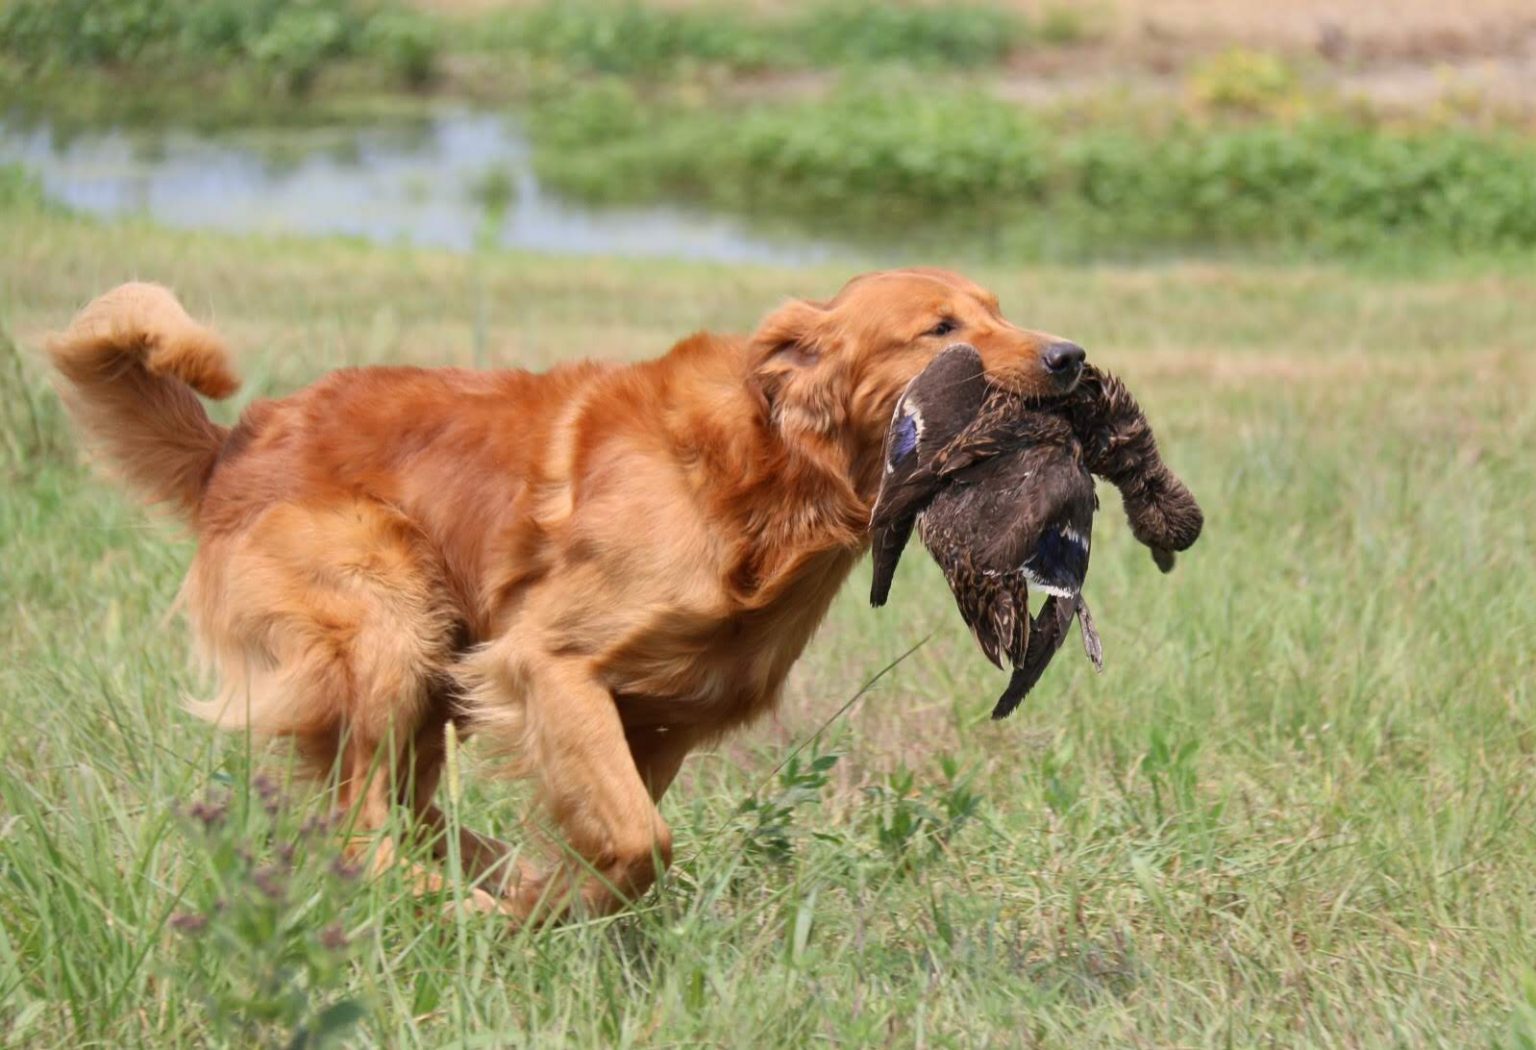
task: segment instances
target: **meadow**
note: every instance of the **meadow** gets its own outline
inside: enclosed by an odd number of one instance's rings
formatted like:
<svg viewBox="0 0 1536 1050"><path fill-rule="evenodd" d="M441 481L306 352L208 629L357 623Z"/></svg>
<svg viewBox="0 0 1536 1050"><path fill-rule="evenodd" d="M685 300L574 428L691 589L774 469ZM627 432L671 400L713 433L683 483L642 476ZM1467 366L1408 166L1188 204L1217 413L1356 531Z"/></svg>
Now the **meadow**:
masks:
<svg viewBox="0 0 1536 1050"><path fill-rule="evenodd" d="M397 873L370 879L339 863L318 792L288 779L281 750L190 721L178 699L205 691L170 612L189 541L89 472L68 433L38 357L42 337L92 294L131 275L168 281L237 346L249 398L293 389L331 367L372 362L540 367L575 355L646 357L697 327L743 330L786 294L829 295L848 267L799 270L435 252L346 242L180 233L60 215L15 178L0 184L0 318L9 337L0 371L0 1042L19 1047L266 1045L495 1046L1536 1046L1534 814L1536 552L1536 277L1451 264L1403 274L1340 265L970 266L1017 320L1075 337L1140 393L1170 461L1205 504L1208 533L1166 578L1132 540L1107 489L1089 587L1108 658L1098 677L1071 643L1018 716L996 725L986 717L1002 678L977 654L926 558L904 562L890 607L870 611L859 571L800 665L780 714L691 761L663 808L678 837L676 867L632 912L607 920L523 931L414 896ZM522 789L495 779L469 740L449 807L462 822L518 840Z"/></svg>
<svg viewBox="0 0 1536 1050"><path fill-rule="evenodd" d="M64 213L20 169L0 163L0 1046L329 1046L1536 1047L1536 535L1536 98L1510 106L1463 77L1504 57L1530 18L1515 0L1373 5L1182 2L892 4L775 0L741 5L465 0L0 0L0 95L67 129L104 118L159 127L299 124L468 104L523 117L543 186L582 201L681 201L842 237L865 254L804 268L523 255L482 244L466 254L348 240L183 232ZM609 919L522 931L456 906L469 886L421 899L398 870L369 876L341 859L323 788L292 780L283 749L194 722L179 702L208 692L172 608L191 541L93 473L70 434L42 362L42 341L92 295L134 276L167 282L234 344L247 386L220 416L344 366L379 362L539 368L576 356L640 359L696 329L744 330L787 295L828 296L868 259L955 263L997 291L1014 321L1073 337L1138 391L1168 459L1204 504L1207 533L1165 578L1132 538L1106 486L1088 589L1107 654L1098 676L1071 640L1023 709L1006 723L986 717L1004 680L976 651L935 568L917 552L903 561L889 607L870 610L861 566L795 672L778 714L690 761L662 808L678 839L674 869L631 911ZM525 786L501 780L470 738L442 799L453 820L522 843ZM1438 88L1392 109L1404 71L1434 66ZM486 229L517 189L494 169L485 178ZM396 822L408 854L429 848Z"/></svg>

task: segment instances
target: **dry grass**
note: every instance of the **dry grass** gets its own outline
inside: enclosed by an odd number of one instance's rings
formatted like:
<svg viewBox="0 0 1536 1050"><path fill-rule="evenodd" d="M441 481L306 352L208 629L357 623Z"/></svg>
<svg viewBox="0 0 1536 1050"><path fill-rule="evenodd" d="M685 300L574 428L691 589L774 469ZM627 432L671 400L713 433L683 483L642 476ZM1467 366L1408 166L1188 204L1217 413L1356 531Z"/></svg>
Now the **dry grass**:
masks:
<svg viewBox="0 0 1536 1050"><path fill-rule="evenodd" d="M1337 34L1375 53L1448 55L1518 47L1536 31L1536 10L1522 0L1470 0L1452 5L1431 0L1384 0L1380 2L1339 2L1335 0L1295 0L1277 4L1262 0L1103 0L1107 23L1118 37L1170 36L1220 44L1237 44L1293 50L1313 48L1325 34Z"/></svg>

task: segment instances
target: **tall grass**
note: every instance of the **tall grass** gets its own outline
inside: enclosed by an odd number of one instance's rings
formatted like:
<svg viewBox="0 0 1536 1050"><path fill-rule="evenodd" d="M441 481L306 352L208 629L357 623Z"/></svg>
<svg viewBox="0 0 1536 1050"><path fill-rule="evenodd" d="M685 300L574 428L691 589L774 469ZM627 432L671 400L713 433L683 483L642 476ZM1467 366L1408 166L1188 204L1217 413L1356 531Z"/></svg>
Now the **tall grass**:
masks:
<svg viewBox="0 0 1536 1050"><path fill-rule="evenodd" d="M348 362L467 363L483 295L489 360L537 367L576 354L645 356L700 325L740 331L785 294L829 294L846 274L443 254L323 242L228 238L79 222L21 205L3 213L11 250L0 254L0 310L23 355L5 369L0 522L0 1040L14 1046L276 1044L319 1039L388 1046L935 1045L1152 1046L1527 1046L1536 1035L1533 783L1536 468L1527 452L1536 442L1536 289L1527 277L1362 278L1340 270L1190 266L982 271L1015 320L1075 337L1135 386L1169 457L1206 505L1209 532L1169 578L1158 575L1106 495L1089 583L1108 657L1101 677L1069 648L1015 719L995 726L985 716L1001 679L974 651L937 573L920 557L903 566L890 607L869 611L854 579L797 671L781 715L692 760L662 808L679 833L676 869L635 911L608 921L510 933L494 918L442 915L443 899L414 899L403 876L363 877L334 866L339 838L308 823L325 809L311 788L284 784L282 754L189 721L176 701L203 688L163 617L191 551L185 539L88 474L67 437L35 355L40 336L92 293L128 275L170 281L239 346L251 396L280 392ZM518 841L521 791L492 779L470 742L457 817ZM775 768L873 674L931 631L935 634L791 763Z"/></svg>

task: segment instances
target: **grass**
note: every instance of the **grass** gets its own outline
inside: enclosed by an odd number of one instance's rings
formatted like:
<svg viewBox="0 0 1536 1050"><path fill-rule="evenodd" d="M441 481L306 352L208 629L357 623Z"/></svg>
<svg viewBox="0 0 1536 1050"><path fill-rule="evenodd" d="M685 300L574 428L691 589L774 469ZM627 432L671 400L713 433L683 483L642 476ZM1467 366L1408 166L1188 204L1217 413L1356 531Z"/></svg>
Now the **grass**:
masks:
<svg viewBox="0 0 1536 1050"><path fill-rule="evenodd" d="M1281 96L1261 80L1219 71L1202 82L1208 99L1193 110L1042 114L995 98L978 86L906 81L888 76L809 101L762 101L730 107L715 100L658 100L616 80L564 91L533 109L530 124L542 177L560 188L595 199L664 196L740 210L792 215L856 233L882 229L888 242L948 241L983 231L996 256L1013 259L1102 256L1106 251L1259 247L1270 251L1350 256L1448 251L1524 253L1536 241L1536 147L1526 135L1437 126L1390 128L1334 108L1257 120L1212 112L1211 108Z"/></svg>
<svg viewBox="0 0 1536 1050"><path fill-rule="evenodd" d="M267 88L297 94L306 92L324 67L351 59L375 65L397 83L418 87L431 77L438 46L436 23L410 9L339 0L14 0L0 8L0 56L5 72L21 71L25 81L47 73L67 82L90 70L149 70L170 81L207 70L256 78Z"/></svg>
<svg viewBox="0 0 1536 1050"><path fill-rule="evenodd" d="M928 69L994 67L1028 43L1068 43L1087 28L1064 7L1053 8L1037 21L986 0L952 4L921 2L881 3L876 0L822 0L793 4L774 15L718 4L676 8L628 0L581 0L575 3L548 2L512 9L484 21L482 41L487 46L524 52L578 71L658 77L676 75L678 69L703 66L748 73L770 70L834 69L894 63Z"/></svg>
<svg viewBox="0 0 1536 1050"><path fill-rule="evenodd" d="M1170 252L1261 253L1272 259L1416 260L1423 256L1478 255L1526 267L1536 239L1536 150L1528 123L1472 92L1399 115L1317 82L1290 58L1238 47L1208 55L1184 68L1171 94L1102 87L1027 105L1003 98L1021 77L1020 49L1072 43L1068 9L1043 6L1031 16L1011 5L801 1L772 8L670 5L627 0L528 3L470 16L368 0L59 0L19 0L0 8L0 83L22 111L64 127L108 121L194 124L366 120L381 113L426 110L436 94L524 109L541 177L557 190L588 199L682 202L800 224L877 247L918 244L940 250L964 236L1001 262L1155 258Z"/></svg>
<svg viewBox="0 0 1536 1050"><path fill-rule="evenodd" d="M457 75L457 90L481 95L487 77L503 91L548 67L578 74L603 73L664 80L706 72L728 75L900 65L929 69L997 68L1025 45L1059 46L1079 40L1089 31L1082 19L1066 7L1046 8L1036 20L986 1L956 4L815 0L772 14L717 3L685 8L627 0L548 0L468 17L452 17L387 0L14 0L0 7L0 82L57 107L68 107L71 84L93 73L113 82L183 83L191 76L210 84L212 101L239 102L254 92L278 96L357 91L357 85L425 88L447 69L470 63L474 71Z"/></svg>
<svg viewBox="0 0 1536 1050"><path fill-rule="evenodd" d="M241 239L76 221L1 195L0 314L20 347L0 360L0 593L0 1040L14 1046L287 1045L303 1037L384 1046L620 1045L1511 1046L1536 1042L1533 786L1536 448L1536 286L1526 277L1447 274L1396 279L1325 268L1186 265L982 270L1013 318L1077 338L1132 383L1159 429L1167 457L1205 503L1209 533L1166 579L1134 543L1107 492L1090 587L1108 657L1102 678L1069 648L1020 715L998 726L985 718L1002 678L977 655L926 558L904 564L889 608L868 610L854 579L804 659L778 717L691 761L663 808L679 835L674 873L630 914L608 921L511 934L488 918L443 918L394 876L366 880L333 868L335 837L305 824L322 809L303 787L273 792L282 753L190 722L176 701L205 687L186 667L184 638L164 622L191 548L82 467L35 356L40 337L90 295L131 275L169 281L240 348L250 396L288 390L339 364L391 361L541 365L576 354L643 357L698 326L743 329L786 293L828 294L847 274L491 255L477 259L332 241ZM467 823L517 837L520 789L489 777L470 742L456 813ZM894 668L790 766L774 769L870 677L932 631L934 638Z"/></svg>

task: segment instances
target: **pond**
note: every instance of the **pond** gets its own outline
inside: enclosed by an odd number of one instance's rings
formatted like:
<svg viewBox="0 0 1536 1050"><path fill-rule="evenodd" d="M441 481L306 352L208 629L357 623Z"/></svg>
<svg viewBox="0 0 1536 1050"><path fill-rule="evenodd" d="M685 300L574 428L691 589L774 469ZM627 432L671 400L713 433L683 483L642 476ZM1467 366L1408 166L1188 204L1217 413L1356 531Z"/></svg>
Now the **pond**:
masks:
<svg viewBox="0 0 1536 1050"><path fill-rule="evenodd" d="M457 108L418 119L317 126L219 130L106 128L65 133L44 122L0 118L0 163L18 162L39 177L50 198L82 212L106 216L141 215L168 226L265 233L351 235L377 241L470 250L483 244L539 252L802 265L853 254L841 245L790 231L769 232L728 217L678 206L595 206L564 198L539 184L528 140L514 118Z"/></svg>

